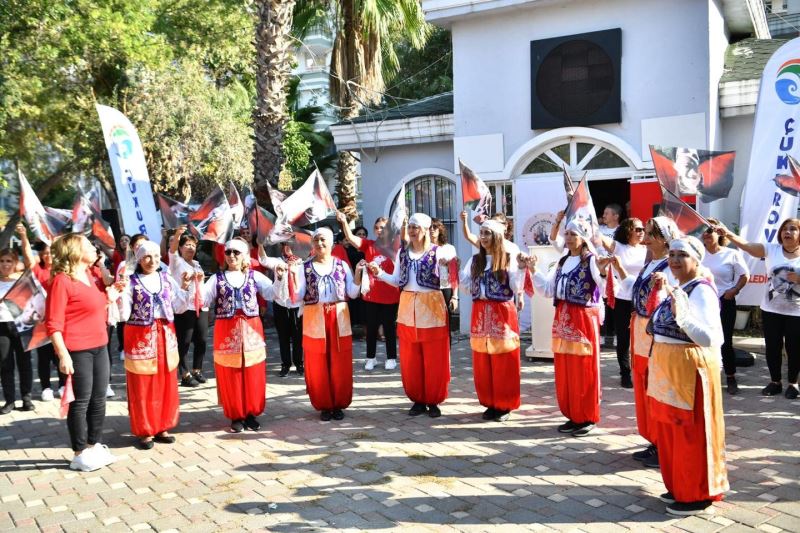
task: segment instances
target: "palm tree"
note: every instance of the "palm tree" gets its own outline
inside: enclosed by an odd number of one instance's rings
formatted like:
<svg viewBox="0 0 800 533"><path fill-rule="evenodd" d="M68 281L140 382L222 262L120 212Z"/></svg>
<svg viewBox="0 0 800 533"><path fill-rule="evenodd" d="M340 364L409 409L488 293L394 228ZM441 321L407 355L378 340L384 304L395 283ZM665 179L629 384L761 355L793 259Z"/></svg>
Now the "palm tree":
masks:
<svg viewBox="0 0 800 533"><path fill-rule="evenodd" d="M396 73L399 67L394 47L395 42L405 38L414 48L421 48L425 43L431 28L425 21L419 0L297 0L295 28L309 27L319 20L332 16L335 30L335 36L330 69L330 96L333 103L340 108L340 119L347 120L356 117L363 108L382 102L386 81ZM340 152L336 190L340 209L352 220L358 217L356 207L356 158L349 152Z"/></svg>
<svg viewBox="0 0 800 533"><path fill-rule="evenodd" d="M295 0L256 0L257 20L255 42L257 60L256 67L256 105L253 113L254 131L255 136L253 157L254 171L254 190L258 199L266 205L270 205L266 182L276 186L284 159L282 149L283 129L288 119L286 100L286 88L291 69L291 57L290 52L292 23Z"/></svg>

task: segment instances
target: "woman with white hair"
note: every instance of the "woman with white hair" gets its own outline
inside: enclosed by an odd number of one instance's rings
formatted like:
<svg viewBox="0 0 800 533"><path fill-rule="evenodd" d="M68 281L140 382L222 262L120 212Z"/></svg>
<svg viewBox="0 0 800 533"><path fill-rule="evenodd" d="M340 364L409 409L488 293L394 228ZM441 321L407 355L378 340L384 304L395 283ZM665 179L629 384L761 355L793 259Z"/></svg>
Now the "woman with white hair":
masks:
<svg viewBox="0 0 800 533"><path fill-rule="evenodd" d="M573 219L567 224L565 232L565 243L568 253L559 260L555 269L545 274L536 271L537 256L531 256L526 262L534 274L534 284L549 297L554 297L556 308L553 326L552 350L554 354L555 381L558 405L567 422L558 427L558 431L580 437L587 435L600 420L599 330L604 280L597 265L597 259L590 241L590 231L588 223L580 219Z"/></svg>
<svg viewBox="0 0 800 533"><path fill-rule="evenodd" d="M240 433L245 427L256 432L261 426L256 417L264 411L266 390L265 347L263 327L259 314L258 295L266 300L273 299L274 288L271 280L262 274L251 270L249 244L240 238L234 238L226 243L224 249L225 262L224 269L208 279L203 286L204 306L215 306L215 317L213 339L213 354L219 400L226 418L231 419L231 432ZM276 281L280 281L286 273L286 265L278 265L275 269Z"/></svg>
<svg viewBox="0 0 800 533"><path fill-rule="evenodd" d="M729 488L727 479L720 371L720 347L724 340L717 293L711 282L700 275L700 267L704 254L703 244L693 236L672 240L669 247L669 268L679 284L677 288L668 288L669 295L654 311L647 328L654 337L648 372L647 398L650 420L654 422L662 477L667 490L660 498L668 504L667 513L680 516L703 513Z"/></svg>
<svg viewBox="0 0 800 533"><path fill-rule="evenodd" d="M513 258L504 249L504 225L492 219L482 222L479 233L479 252L470 258L461 273L461 289L470 293L473 300L470 333L470 342L473 353L473 371L475 386L480 404L488 409L483 413L483 420L506 421L512 411L520 406L520 346L517 310L514 304L514 294L522 290L523 278L518 267L517 258Z"/></svg>
<svg viewBox="0 0 800 533"><path fill-rule="evenodd" d="M298 276L295 270L290 271L296 280L297 294L304 302L302 331L305 362L305 378L311 405L319 412L322 421L344 419L344 411L352 401L353 382L352 335L347 299L358 297L364 263L360 262L356 268L355 281L350 268L346 262L332 256L333 234L329 228L321 227L314 232L312 239L314 256L303 264L302 275Z"/></svg>
<svg viewBox="0 0 800 533"><path fill-rule="evenodd" d="M651 219L646 223L644 242L650 259L644 266L637 277L632 290L632 313L630 326L632 359L632 370L637 428L641 436L650 443L645 449L633 453L633 458L652 468L657 468L659 464L655 430L649 422L647 403L648 364L653 338L646 331L646 326L656 306L666 295L666 286L676 286L677 282L668 267L667 255L671 241L679 236L679 231L673 220L667 217L659 216Z"/></svg>
<svg viewBox="0 0 800 533"><path fill-rule="evenodd" d="M179 357L174 321L175 314L183 311L190 297L187 288L194 279L193 274L185 273L182 277L181 284L165 272L159 272L160 256L160 246L150 240L142 242L135 254L137 266L134 272L128 279L119 302L121 320L126 323L125 346L125 362L128 396L128 406L132 433L138 438L140 448L147 450L153 448L155 442L170 444L175 442L175 438L167 432L177 425L179 416L179 399L176 373Z"/></svg>
<svg viewBox="0 0 800 533"><path fill-rule="evenodd" d="M440 287L438 263L441 258L438 246L432 245L429 230L432 220L427 214L415 213L407 222L409 245L397 252L394 274L385 273L376 262L369 263L368 268L378 279L401 289L397 326L400 347L401 377L405 392L413 404L408 414L413 417L427 412L431 418L442 416L439 406L447 397L450 378L450 353L447 309Z"/></svg>

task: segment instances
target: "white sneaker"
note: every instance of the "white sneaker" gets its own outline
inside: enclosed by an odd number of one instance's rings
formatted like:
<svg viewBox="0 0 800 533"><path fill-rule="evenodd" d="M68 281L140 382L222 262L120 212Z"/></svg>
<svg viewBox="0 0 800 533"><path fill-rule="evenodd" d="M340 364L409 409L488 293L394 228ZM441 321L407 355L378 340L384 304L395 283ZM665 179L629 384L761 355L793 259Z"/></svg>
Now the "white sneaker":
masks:
<svg viewBox="0 0 800 533"><path fill-rule="evenodd" d="M119 354L119 359L120 361L124 361L125 359L125 355L124 351L121 350Z"/></svg>
<svg viewBox="0 0 800 533"><path fill-rule="evenodd" d="M115 456L109 450L108 446L98 443L96 443L92 449L92 455L97 459L98 463L102 466L106 466L115 462L119 459Z"/></svg>
<svg viewBox="0 0 800 533"><path fill-rule="evenodd" d="M395 359L387 359L385 362L385 369L388 370L394 370L397 366L397 360Z"/></svg>
<svg viewBox="0 0 800 533"><path fill-rule="evenodd" d="M53 401L54 399L54 394L52 389L51 388L47 388L42 391L41 396L41 400L46 402Z"/></svg>
<svg viewBox="0 0 800 533"><path fill-rule="evenodd" d="M374 369L375 365L375 359L373 358L368 358L365 363L364 368L366 370L371 371Z"/></svg>
<svg viewBox="0 0 800 533"><path fill-rule="evenodd" d="M110 383L107 387L106 394L105 393L106 398L110 398L115 396L115 393L111 387Z"/></svg>
<svg viewBox="0 0 800 533"><path fill-rule="evenodd" d="M64 392L64 386L60 386L56 394L57 399L58 398L61 398Z"/></svg>
<svg viewBox="0 0 800 533"><path fill-rule="evenodd" d="M85 472L95 471L103 466L102 461L98 460L95 450L92 448L86 447L80 455L74 457L70 464L70 469L75 470L79 470Z"/></svg>

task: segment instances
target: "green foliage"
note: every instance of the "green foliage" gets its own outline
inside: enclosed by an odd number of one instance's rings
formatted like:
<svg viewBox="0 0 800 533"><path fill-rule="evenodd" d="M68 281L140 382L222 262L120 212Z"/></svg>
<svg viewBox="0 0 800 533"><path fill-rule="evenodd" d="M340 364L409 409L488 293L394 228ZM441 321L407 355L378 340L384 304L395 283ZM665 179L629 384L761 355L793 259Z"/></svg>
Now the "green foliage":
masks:
<svg viewBox="0 0 800 533"><path fill-rule="evenodd" d="M306 172L308 170L312 155L310 147L310 142L303 137L300 124L290 119L284 128L284 135L282 148L285 160L284 167L284 172L291 176L292 188L301 185L307 176Z"/></svg>
<svg viewBox="0 0 800 533"><path fill-rule="evenodd" d="M240 186L249 183L252 175L252 147L249 111L252 106L251 96L238 80L218 89L198 64L188 60L162 71L139 70L132 78L134 82L125 94L130 119L138 129L143 145L154 190L185 200L190 196L199 199L208 194L217 184L224 185L230 180Z"/></svg>
<svg viewBox="0 0 800 533"><path fill-rule="evenodd" d="M409 40L403 40L395 46L400 67L388 84L386 103L390 108L405 103L405 99L415 100L442 93L452 91L453 85L452 47L450 31L436 27L432 32L427 42L423 48L417 50Z"/></svg>
<svg viewBox="0 0 800 533"><path fill-rule="evenodd" d="M219 88L222 94L213 96L204 89L205 102L219 113L237 113L222 122L216 138L225 138L232 120L249 120L249 109L225 100L242 100L242 94L251 94L253 53L251 42L253 20L248 0L75 0L68 1L36 0L4 0L0 5L0 161L17 161L34 184L69 162L71 175L82 174L108 180L110 172L101 131L94 106L95 101L116 107L129 115L142 116L133 106L142 105L149 109L156 105L147 101L147 92L136 84L143 80L171 74L192 64L199 69L209 86ZM200 166L185 171L204 176L229 168L222 164L209 165L206 158L193 160ZM72 186L66 178L60 188L62 192ZM232 154L220 154L211 158L233 159ZM220 180L237 177L217 174L215 178ZM159 137L148 139L143 133L141 140L155 142ZM175 151L165 150L165 155L174 156ZM216 128L212 122L203 122L206 126ZM185 78L175 84L188 83ZM163 160L158 168L167 167Z"/></svg>

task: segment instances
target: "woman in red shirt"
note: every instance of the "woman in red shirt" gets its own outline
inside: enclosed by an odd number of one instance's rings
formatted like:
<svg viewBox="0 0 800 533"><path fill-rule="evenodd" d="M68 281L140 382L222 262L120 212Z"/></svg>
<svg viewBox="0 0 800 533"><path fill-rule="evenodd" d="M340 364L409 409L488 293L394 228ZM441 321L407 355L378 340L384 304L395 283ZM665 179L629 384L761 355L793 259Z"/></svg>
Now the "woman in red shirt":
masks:
<svg viewBox="0 0 800 533"><path fill-rule="evenodd" d="M75 400L69 404L67 423L72 449L76 453L69 467L74 470L92 471L114 462L115 458L101 442L106 406L106 392L109 381L109 367L106 322L108 301L117 299L116 288L109 287L107 296L103 282L93 275L90 268L97 259L95 247L82 235L73 233L60 236L52 245L53 262L52 269L53 275L51 287L47 300L45 324L59 361L59 370L71 376Z"/></svg>

